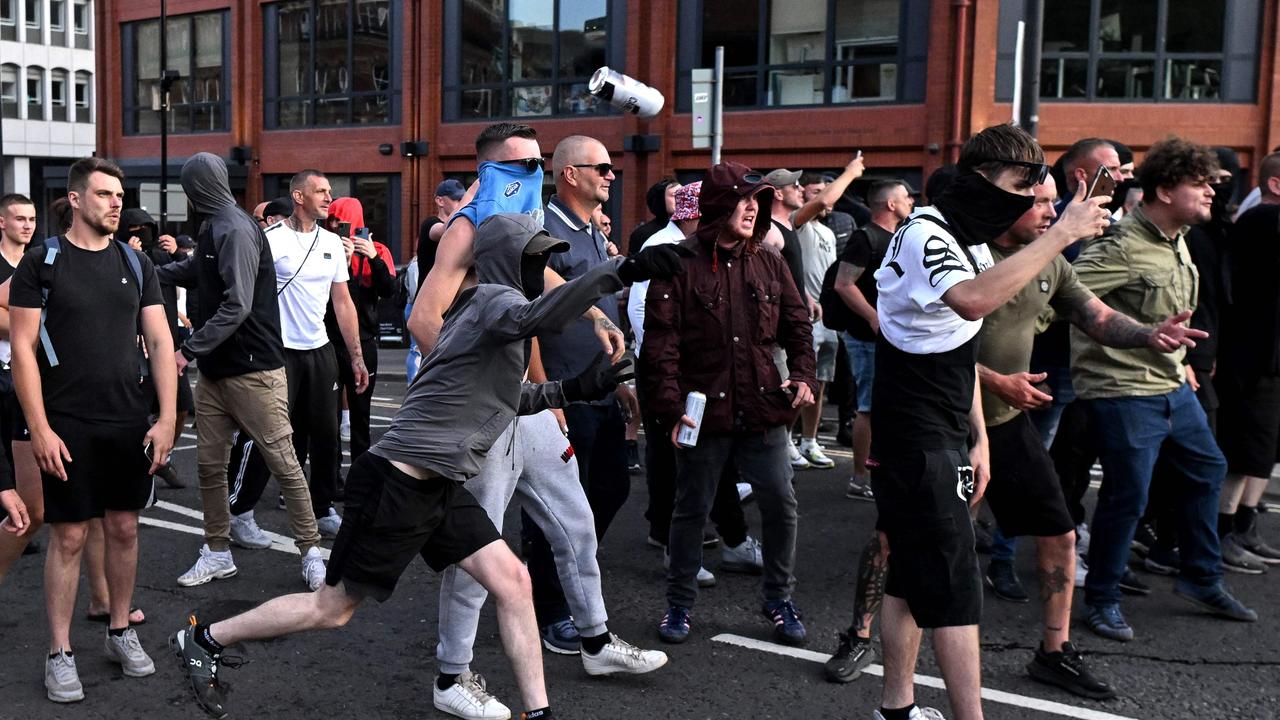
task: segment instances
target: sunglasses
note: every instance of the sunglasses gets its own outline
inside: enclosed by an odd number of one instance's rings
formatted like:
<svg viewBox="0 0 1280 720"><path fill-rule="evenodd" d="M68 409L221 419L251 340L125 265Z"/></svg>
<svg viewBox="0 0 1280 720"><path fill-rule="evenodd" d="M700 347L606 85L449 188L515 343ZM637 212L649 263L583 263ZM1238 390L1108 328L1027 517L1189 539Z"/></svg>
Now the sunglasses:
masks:
<svg viewBox="0 0 1280 720"><path fill-rule="evenodd" d="M594 168L600 175L602 177L606 176L612 172L614 167L611 163L584 164L577 164L571 165L571 167L580 168Z"/></svg>
<svg viewBox="0 0 1280 720"><path fill-rule="evenodd" d="M1048 178L1050 171L1050 166L1046 164L1042 163L1004 159L998 159L995 161L1007 165L1017 166L1026 170L1024 181L1027 187L1042 184Z"/></svg>
<svg viewBox="0 0 1280 720"><path fill-rule="evenodd" d="M512 160L496 161L499 164L509 165L522 167L527 172L532 173L536 171L544 170L546 162L542 157L532 157L530 158L516 159Z"/></svg>

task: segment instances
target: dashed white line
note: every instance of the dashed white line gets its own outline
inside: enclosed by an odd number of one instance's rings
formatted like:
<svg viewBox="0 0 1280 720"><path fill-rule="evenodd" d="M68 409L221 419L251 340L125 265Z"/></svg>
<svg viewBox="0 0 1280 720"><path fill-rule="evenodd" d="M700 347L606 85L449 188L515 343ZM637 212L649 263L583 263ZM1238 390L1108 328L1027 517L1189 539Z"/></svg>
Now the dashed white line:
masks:
<svg viewBox="0 0 1280 720"><path fill-rule="evenodd" d="M1081 720L1136 720L1138 719L1090 709L1076 707L1053 701L986 688L982 688L982 696L984 700ZM733 634L722 634L712 637L713 641L824 664L831 656L823 653L790 647ZM926 675L916 674L913 679L916 685L945 690L944 681L940 678ZM865 669L864 673L883 677L883 666L873 663Z"/></svg>

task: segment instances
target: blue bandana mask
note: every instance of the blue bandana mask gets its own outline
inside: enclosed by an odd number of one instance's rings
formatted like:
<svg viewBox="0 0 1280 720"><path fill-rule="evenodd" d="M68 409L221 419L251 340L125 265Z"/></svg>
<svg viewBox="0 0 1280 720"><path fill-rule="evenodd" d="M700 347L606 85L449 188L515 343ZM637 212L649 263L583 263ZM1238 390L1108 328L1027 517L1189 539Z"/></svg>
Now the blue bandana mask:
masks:
<svg viewBox="0 0 1280 720"><path fill-rule="evenodd" d="M540 224L544 214L542 198L543 173L541 169L530 172L517 165L486 161L479 165L479 186L473 200L457 212L477 226L491 215L506 212L532 215Z"/></svg>

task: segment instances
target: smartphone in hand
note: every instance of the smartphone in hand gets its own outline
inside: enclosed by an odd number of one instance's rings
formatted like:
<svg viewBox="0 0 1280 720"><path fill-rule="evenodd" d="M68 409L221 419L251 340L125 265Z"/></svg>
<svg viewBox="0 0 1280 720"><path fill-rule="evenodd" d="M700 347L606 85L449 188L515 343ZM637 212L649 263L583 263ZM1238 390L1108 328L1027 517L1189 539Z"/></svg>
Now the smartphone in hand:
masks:
<svg viewBox="0 0 1280 720"><path fill-rule="evenodd" d="M1109 198L1113 196L1118 182L1105 166L1100 165L1092 180L1087 193L1087 198L1104 197Z"/></svg>
<svg viewBox="0 0 1280 720"><path fill-rule="evenodd" d="M352 226L350 222L343 221L338 223L337 230L337 235L342 238L347 238L351 236L352 230Z"/></svg>

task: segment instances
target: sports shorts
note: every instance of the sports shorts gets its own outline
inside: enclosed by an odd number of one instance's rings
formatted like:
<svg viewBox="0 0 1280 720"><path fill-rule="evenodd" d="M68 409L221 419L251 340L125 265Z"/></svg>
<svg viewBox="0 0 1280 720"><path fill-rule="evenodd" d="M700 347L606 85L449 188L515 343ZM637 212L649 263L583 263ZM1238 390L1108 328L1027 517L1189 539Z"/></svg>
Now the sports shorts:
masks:
<svg viewBox="0 0 1280 720"><path fill-rule="evenodd" d="M888 537L889 553L886 593L905 600L919 628L977 625L981 619L982 589L968 501L974 491L974 478L967 452L960 449L936 450L903 450L890 457L877 457L871 465L871 481L878 512L877 528Z"/></svg>
<svg viewBox="0 0 1280 720"><path fill-rule="evenodd" d="M46 523L73 523L104 517L106 511L138 511L146 507L153 493L153 481L149 473L151 462L145 454L144 438L149 429L145 416L129 422L92 422L51 414L49 420L50 426L66 446L72 460L64 463L67 481L42 473Z"/></svg>
<svg viewBox="0 0 1280 720"><path fill-rule="evenodd" d="M985 496L1002 534L1008 537L1024 536L1053 537L1071 532L1074 527L1055 467L1036 428L1025 413L1020 413L1008 422L987 428L990 456L991 476Z"/></svg>
<svg viewBox="0 0 1280 720"><path fill-rule="evenodd" d="M813 340L816 362L816 379L820 382L831 382L835 379L837 348L840 341L838 333L825 327L819 320L813 323Z"/></svg>
<svg viewBox="0 0 1280 720"><path fill-rule="evenodd" d="M355 461L346 477L344 515L327 568L326 583L334 587L341 581L351 595L384 601L391 596L399 578L415 556L421 556L436 573L462 560L501 537L485 511L461 483L439 476L421 480L408 475L380 456L368 452Z"/></svg>
<svg viewBox="0 0 1280 720"><path fill-rule="evenodd" d="M1277 448L1280 434L1280 375L1247 376L1237 373L1219 372L1215 381L1220 402L1217 417L1217 438L1221 449L1227 460L1229 473L1254 477L1269 478L1277 459Z"/></svg>

